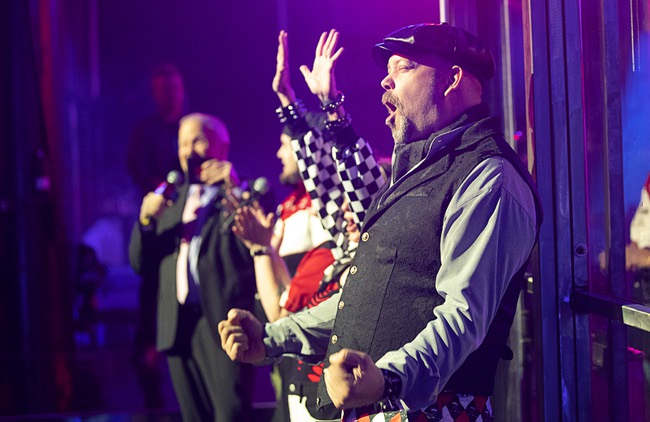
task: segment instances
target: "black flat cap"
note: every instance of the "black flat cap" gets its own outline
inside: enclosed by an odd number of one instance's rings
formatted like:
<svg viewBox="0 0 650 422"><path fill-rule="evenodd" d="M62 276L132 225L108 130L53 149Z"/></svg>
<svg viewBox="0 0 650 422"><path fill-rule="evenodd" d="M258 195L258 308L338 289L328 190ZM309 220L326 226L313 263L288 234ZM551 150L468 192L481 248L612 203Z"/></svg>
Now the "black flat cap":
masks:
<svg viewBox="0 0 650 422"><path fill-rule="evenodd" d="M494 76L495 66L492 54L488 47L477 37L466 31L445 23L438 24L424 23L404 27L386 36L382 42L374 46L372 50L373 58L378 65L385 68L390 57L394 54L402 55L419 63L428 65L435 56L445 59L469 72L480 80L484 81Z"/></svg>

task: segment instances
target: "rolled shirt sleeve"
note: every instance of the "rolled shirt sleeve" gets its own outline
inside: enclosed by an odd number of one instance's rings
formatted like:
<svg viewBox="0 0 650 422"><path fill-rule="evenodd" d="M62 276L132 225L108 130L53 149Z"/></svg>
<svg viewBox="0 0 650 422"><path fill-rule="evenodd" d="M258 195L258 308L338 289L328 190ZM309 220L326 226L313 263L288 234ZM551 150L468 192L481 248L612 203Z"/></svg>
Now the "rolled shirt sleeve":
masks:
<svg viewBox="0 0 650 422"><path fill-rule="evenodd" d="M272 324L266 324L264 341L268 358L277 358L284 354L293 355L298 355L306 357L310 356L320 360L325 356L334 321L341 292L340 291L316 306L288 316L279 320Z"/></svg>
<svg viewBox="0 0 650 422"><path fill-rule="evenodd" d="M444 216L441 243L441 266L435 281L437 290L445 302L433 310L435 317L415 339L398 350L387 353L376 362L379 368L391 370L402 378L401 400L407 411L425 408L433 402L451 376L461 365L469 354L479 347L484 338L510 280L527 260L536 239L536 211L532 192L512 164L503 158L493 157L483 161L469 174L452 198Z"/></svg>

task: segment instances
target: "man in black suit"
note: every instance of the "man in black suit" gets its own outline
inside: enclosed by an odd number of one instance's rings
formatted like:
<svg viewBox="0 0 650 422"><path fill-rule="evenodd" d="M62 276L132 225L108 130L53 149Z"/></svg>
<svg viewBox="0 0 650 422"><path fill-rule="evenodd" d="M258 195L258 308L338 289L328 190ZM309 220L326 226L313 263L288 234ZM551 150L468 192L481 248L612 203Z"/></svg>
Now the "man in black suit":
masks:
<svg viewBox="0 0 650 422"><path fill-rule="evenodd" d="M177 202L172 202L161 194L150 192L143 199L139 220L134 226L129 251L131 264L136 272L157 271L159 275L157 349L166 353L171 376L184 420L246 421L250 419L250 404L253 370L249 365L232 362L220 349L217 337L217 322L226 318L229 308L240 307L253 310L255 285L252 259L247 248L228 230L221 230L225 219L221 203L224 193L236 183L236 177L230 162L226 161L229 149L229 136L225 125L217 117L195 113L181 119L179 131L179 160L185 175L185 184L179 189Z"/></svg>

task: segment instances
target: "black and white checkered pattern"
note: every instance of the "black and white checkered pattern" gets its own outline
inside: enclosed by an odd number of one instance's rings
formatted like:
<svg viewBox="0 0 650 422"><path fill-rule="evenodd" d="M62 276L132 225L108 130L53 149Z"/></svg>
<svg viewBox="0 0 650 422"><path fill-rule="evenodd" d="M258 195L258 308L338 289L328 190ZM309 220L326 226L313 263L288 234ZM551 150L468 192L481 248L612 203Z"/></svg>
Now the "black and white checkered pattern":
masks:
<svg viewBox="0 0 650 422"><path fill-rule="evenodd" d="M337 163L337 169L342 185L343 189L349 200L350 208L355 213L355 220L357 224L361 225L365 217L365 214L371 203L374 195L383 185L385 181L378 164L374 157L370 146L363 138L359 138L353 147L348 147L341 150L333 148L334 157Z"/></svg>
<svg viewBox="0 0 650 422"><path fill-rule="evenodd" d="M340 210L346 194L350 203L350 208L355 214L355 220L359 225L363 220L366 208L370 205L372 197L384 183L384 179L370 147L361 137L354 146L340 151L333 147L331 142L325 141L321 133L316 130L312 130L303 137L290 141L296 158L301 177L312 200L312 204L319 214L324 228L329 231L340 250L333 255L338 258L342 253L343 244L345 240L343 214Z"/></svg>

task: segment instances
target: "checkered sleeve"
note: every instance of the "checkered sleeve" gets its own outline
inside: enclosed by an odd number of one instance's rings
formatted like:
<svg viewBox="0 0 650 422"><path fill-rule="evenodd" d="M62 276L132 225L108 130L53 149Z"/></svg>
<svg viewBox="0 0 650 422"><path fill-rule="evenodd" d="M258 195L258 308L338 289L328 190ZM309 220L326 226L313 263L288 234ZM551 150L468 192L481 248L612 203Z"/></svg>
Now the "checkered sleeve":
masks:
<svg viewBox="0 0 650 422"><path fill-rule="evenodd" d="M319 130L311 130L305 135L290 142L292 146L301 176L307 191L310 195L313 207L318 213L324 228L329 231L337 246L341 247L344 240L343 232L344 222L342 214L340 210L344 199L339 175L337 171L337 166L332 155L332 144L324 140Z"/></svg>
<svg viewBox="0 0 650 422"><path fill-rule="evenodd" d="M354 144L342 147L333 147L333 155L336 161L337 169L345 195L348 197L350 209L355 215L355 223L361 224L376 192L386 183L370 146L363 138L359 138Z"/></svg>

